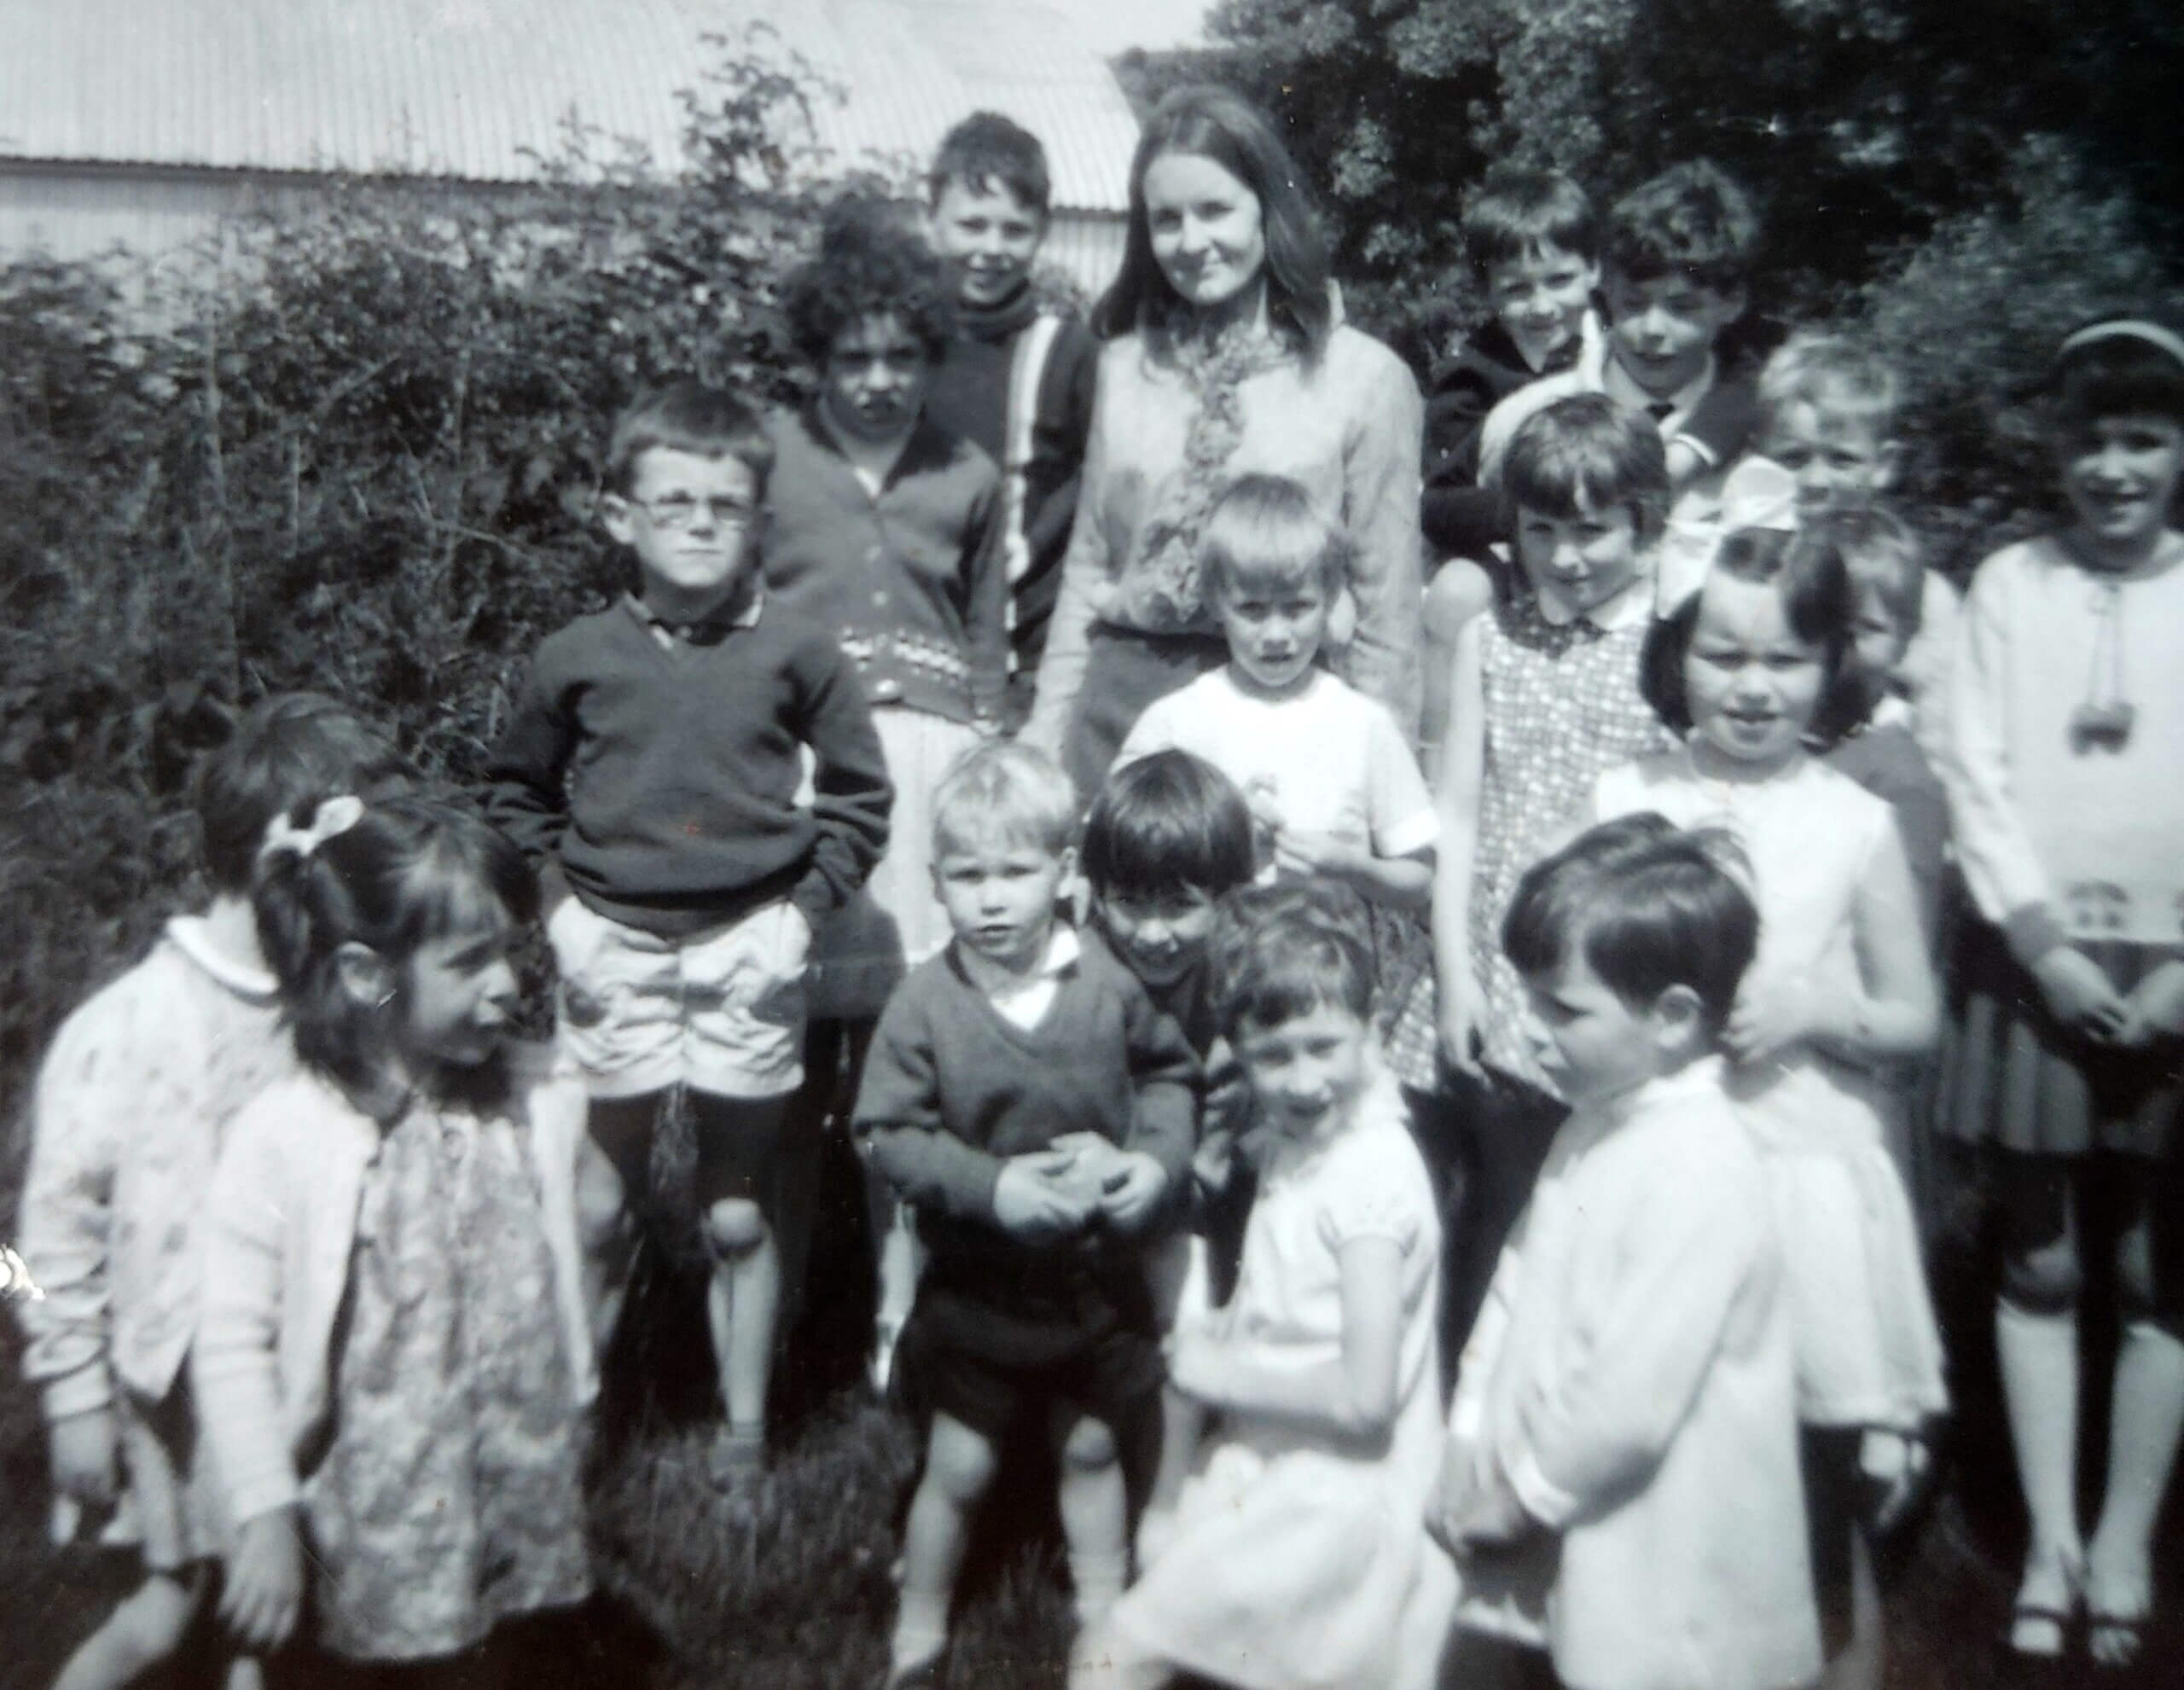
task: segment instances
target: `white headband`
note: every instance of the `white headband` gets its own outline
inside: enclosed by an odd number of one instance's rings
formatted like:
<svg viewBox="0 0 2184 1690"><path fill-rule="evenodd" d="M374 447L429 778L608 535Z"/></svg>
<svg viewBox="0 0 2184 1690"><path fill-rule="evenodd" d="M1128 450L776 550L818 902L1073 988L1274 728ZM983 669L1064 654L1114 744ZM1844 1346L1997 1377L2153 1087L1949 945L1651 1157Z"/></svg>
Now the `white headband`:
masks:
<svg viewBox="0 0 2184 1690"><path fill-rule="evenodd" d="M2117 319L2095 323L2075 331L2064 340L2057 354L2059 359L2082 347L2105 340L2124 338L2135 340L2153 346L2184 367L2184 338L2156 323L2139 319Z"/></svg>
<svg viewBox="0 0 2184 1690"><path fill-rule="evenodd" d="M280 851L291 851L307 859L326 841L353 828L363 817L364 805L360 798L346 794L323 800L315 807L309 822L301 828L290 823L284 814L276 816L267 827L259 853L262 857Z"/></svg>

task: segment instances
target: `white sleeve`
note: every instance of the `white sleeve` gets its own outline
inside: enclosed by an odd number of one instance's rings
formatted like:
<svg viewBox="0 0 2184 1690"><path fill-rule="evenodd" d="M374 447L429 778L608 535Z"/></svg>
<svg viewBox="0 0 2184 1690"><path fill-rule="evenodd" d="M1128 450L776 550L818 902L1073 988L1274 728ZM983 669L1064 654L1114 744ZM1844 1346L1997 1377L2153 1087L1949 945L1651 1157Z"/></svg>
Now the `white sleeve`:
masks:
<svg viewBox="0 0 2184 1690"><path fill-rule="evenodd" d="M1374 852L1382 858L1405 857L1435 843L1439 834L1439 816L1416 762L1391 715L1377 706L1369 711L1366 770L1368 810Z"/></svg>

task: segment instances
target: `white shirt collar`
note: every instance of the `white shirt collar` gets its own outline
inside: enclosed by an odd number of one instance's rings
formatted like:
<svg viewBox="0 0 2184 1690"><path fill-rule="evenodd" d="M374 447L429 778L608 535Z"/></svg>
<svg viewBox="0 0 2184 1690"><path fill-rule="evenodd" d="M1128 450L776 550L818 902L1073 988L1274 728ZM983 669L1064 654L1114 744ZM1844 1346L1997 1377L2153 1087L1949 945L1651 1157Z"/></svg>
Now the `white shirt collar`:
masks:
<svg viewBox="0 0 2184 1690"><path fill-rule="evenodd" d="M1611 351L1606 359L1603 372L1604 388L1609 397L1625 408L1651 414L1652 408L1664 402L1672 408L1659 421L1664 438L1670 438L1682 429L1694 408L1716 383L1716 362L1711 351L1702 369L1692 380L1670 396L1658 396L1645 391L1629 374Z"/></svg>
<svg viewBox="0 0 2184 1690"><path fill-rule="evenodd" d="M1627 586L1609 601L1575 617L1561 614L1546 596L1534 593L1541 617L1551 625L1561 626L1576 620L1586 621L1605 634L1641 624L1652 615L1654 597L1653 571L1649 563Z"/></svg>
<svg viewBox="0 0 2184 1690"><path fill-rule="evenodd" d="M270 1002L278 996L278 981L269 969L233 958L214 946L205 919L196 915L178 915L169 920L165 935L193 965L235 995L255 1002Z"/></svg>

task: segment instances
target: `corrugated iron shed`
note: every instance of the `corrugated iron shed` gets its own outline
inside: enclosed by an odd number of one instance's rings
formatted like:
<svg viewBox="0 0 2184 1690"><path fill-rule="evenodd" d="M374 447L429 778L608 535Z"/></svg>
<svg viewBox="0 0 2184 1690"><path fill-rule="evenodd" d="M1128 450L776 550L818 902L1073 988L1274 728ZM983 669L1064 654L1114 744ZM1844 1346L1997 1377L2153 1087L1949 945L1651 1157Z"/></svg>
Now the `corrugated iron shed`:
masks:
<svg viewBox="0 0 2184 1690"><path fill-rule="evenodd" d="M664 164L679 158L682 117L676 90L696 87L717 53L703 38L761 19L848 95L845 105L820 102L818 138L845 164L872 155L921 160L955 119L981 105L1008 112L1041 136L1049 152L1058 207L1120 212L1136 126L1124 96L1063 6L1027 0L0 0L0 160L312 173L337 169L505 182L533 175L532 154L555 151L566 118L642 142Z"/></svg>

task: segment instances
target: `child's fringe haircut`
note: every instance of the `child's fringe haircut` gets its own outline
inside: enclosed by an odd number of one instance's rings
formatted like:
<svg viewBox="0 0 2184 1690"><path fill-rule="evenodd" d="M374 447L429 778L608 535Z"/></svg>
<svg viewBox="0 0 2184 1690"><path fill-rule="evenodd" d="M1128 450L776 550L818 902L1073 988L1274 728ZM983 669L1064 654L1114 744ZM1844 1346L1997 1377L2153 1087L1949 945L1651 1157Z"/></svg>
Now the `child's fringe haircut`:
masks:
<svg viewBox="0 0 2184 1690"><path fill-rule="evenodd" d="M1233 1038L1246 1026L1272 1027L1328 1006L1341 1008L1361 1021L1370 1022L1376 985L1369 920L1363 902L1347 888L1320 880L1241 890L1223 902L1210 948L1216 1017L1224 1034Z"/></svg>
<svg viewBox="0 0 2184 1690"><path fill-rule="evenodd" d="M1757 528L1736 529L1722 540L1712 570L1747 581L1774 584L1782 594L1788 630L1801 642L1821 648L1825 680L1805 736L1821 748L1832 746L1867 720L1876 701L1877 678L1867 676L1854 660L1857 597L1838 524L1828 521L1794 531ZM1640 691L1664 724L1681 738L1693 729L1683 672L1705 591L1703 584L1668 616L1656 620L1647 632L1641 658Z"/></svg>
<svg viewBox="0 0 2184 1690"><path fill-rule="evenodd" d="M756 484L755 493L763 497L774 461L774 449L757 413L735 393L688 376L643 392L619 414L610 437L602 481L604 491L625 497L632 491L636 464L645 452L658 449L677 450L706 459L733 458L748 468Z"/></svg>
<svg viewBox="0 0 2184 1690"><path fill-rule="evenodd" d="M927 178L930 201L935 206L950 183L959 183L975 193L987 192L998 184L1024 206L1044 218L1050 206L1051 183L1045 150L1037 137L1007 116L990 111L977 111L958 123L943 137Z"/></svg>
<svg viewBox="0 0 2184 1690"><path fill-rule="evenodd" d="M1216 899L1251 883L1255 869L1252 820L1243 794L1217 768L1188 752L1170 748L1135 759L1111 773L1085 819L1081 864L1095 898L1144 902L1194 891Z"/></svg>
<svg viewBox="0 0 2184 1690"><path fill-rule="evenodd" d="M276 845L263 851L253 897L261 946L279 985L298 1056L307 1065L345 1085L367 1083L381 1039L369 1010L351 999L340 978L340 953L347 944L361 944L400 971L426 942L481 921L531 922L537 912L537 881L520 852L504 835L463 809L421 797L400 796L367 805L357 823L304 851Z"/></svg>
<svg viewBox="0 0 2184 1690"><path fill-rule="evenodd" d="M1465 202L1461 224L1466 256L1482 282L1493 265L1527 258L1550 245L1589 263L1600 255L1599 217L1591 199L1575 180L1561 171L1498 163L1488 170L1478 190Z"/></svg>
<svg viewBox="0 0 2184 1690"><path fill-rule="evenodd" d="M951 850L976 846L990 839L1031 840L1048 854L1058 854L1070 845L1077 816L1077 799L1069 778L1052 759L1031 747L1013 741L992 740L971 747L950 767L935 792L932 812L932 851L935 861Z"/></svg>
<svg viewBox="0 0 2184 1690"><path fill-rule="evenodd" d="M1779 421L1785 409L1794 403L1809 404L1824 415L1845 416L1865 424L1880 441L1893 436L1902 386L1896 373L1887 360L1850 336L1804 328L1794 333L1767 358L1757 379L1758 392L1769 427Z"/></svg>
<svg viewBox="0 0 2184 1690"><path fill-rule="evenodd" d="M1731 1013L1740 984L1756 952L1760 917L1745 884L1750 873L1733 840L1719 832L1684 833L1658 814L1647 813L1603 822L1525 871L1502 925L1504 950L1520 974L1531 979L1555 976L1575 950L1601 983L1632 1008L1649 1006L1672 986L1687 985L1697 994L1711 1031L1718 1031Z"/></svg>
<svg viewBox="0 0 2184 1690"><path fill-rule="evenodd" d="M1627 410L1603 394L1588 393L1566 397L1528 418L1511 438L1501 477L1505 500L1511 508L1531 509L1558 520L1571 520L1585 510L1603 511L1623 504L1631 509L1641 544L1653 544L1665 527L1670 500L1665 450L1658 427L1645 415Z"/></svg>
<svg viewBox="0 0 2184 1690"><path fill-rule="evenodd" d="M1353 548L1339 526L1316 506L1308 491L1294 479L1254 473L1239 477L1219 498L1208 517L1199 541L1199 577L1209 595L1217 599L1242 583L1290 584L1313 579L1331 601L1349 578Z"/></svg>

